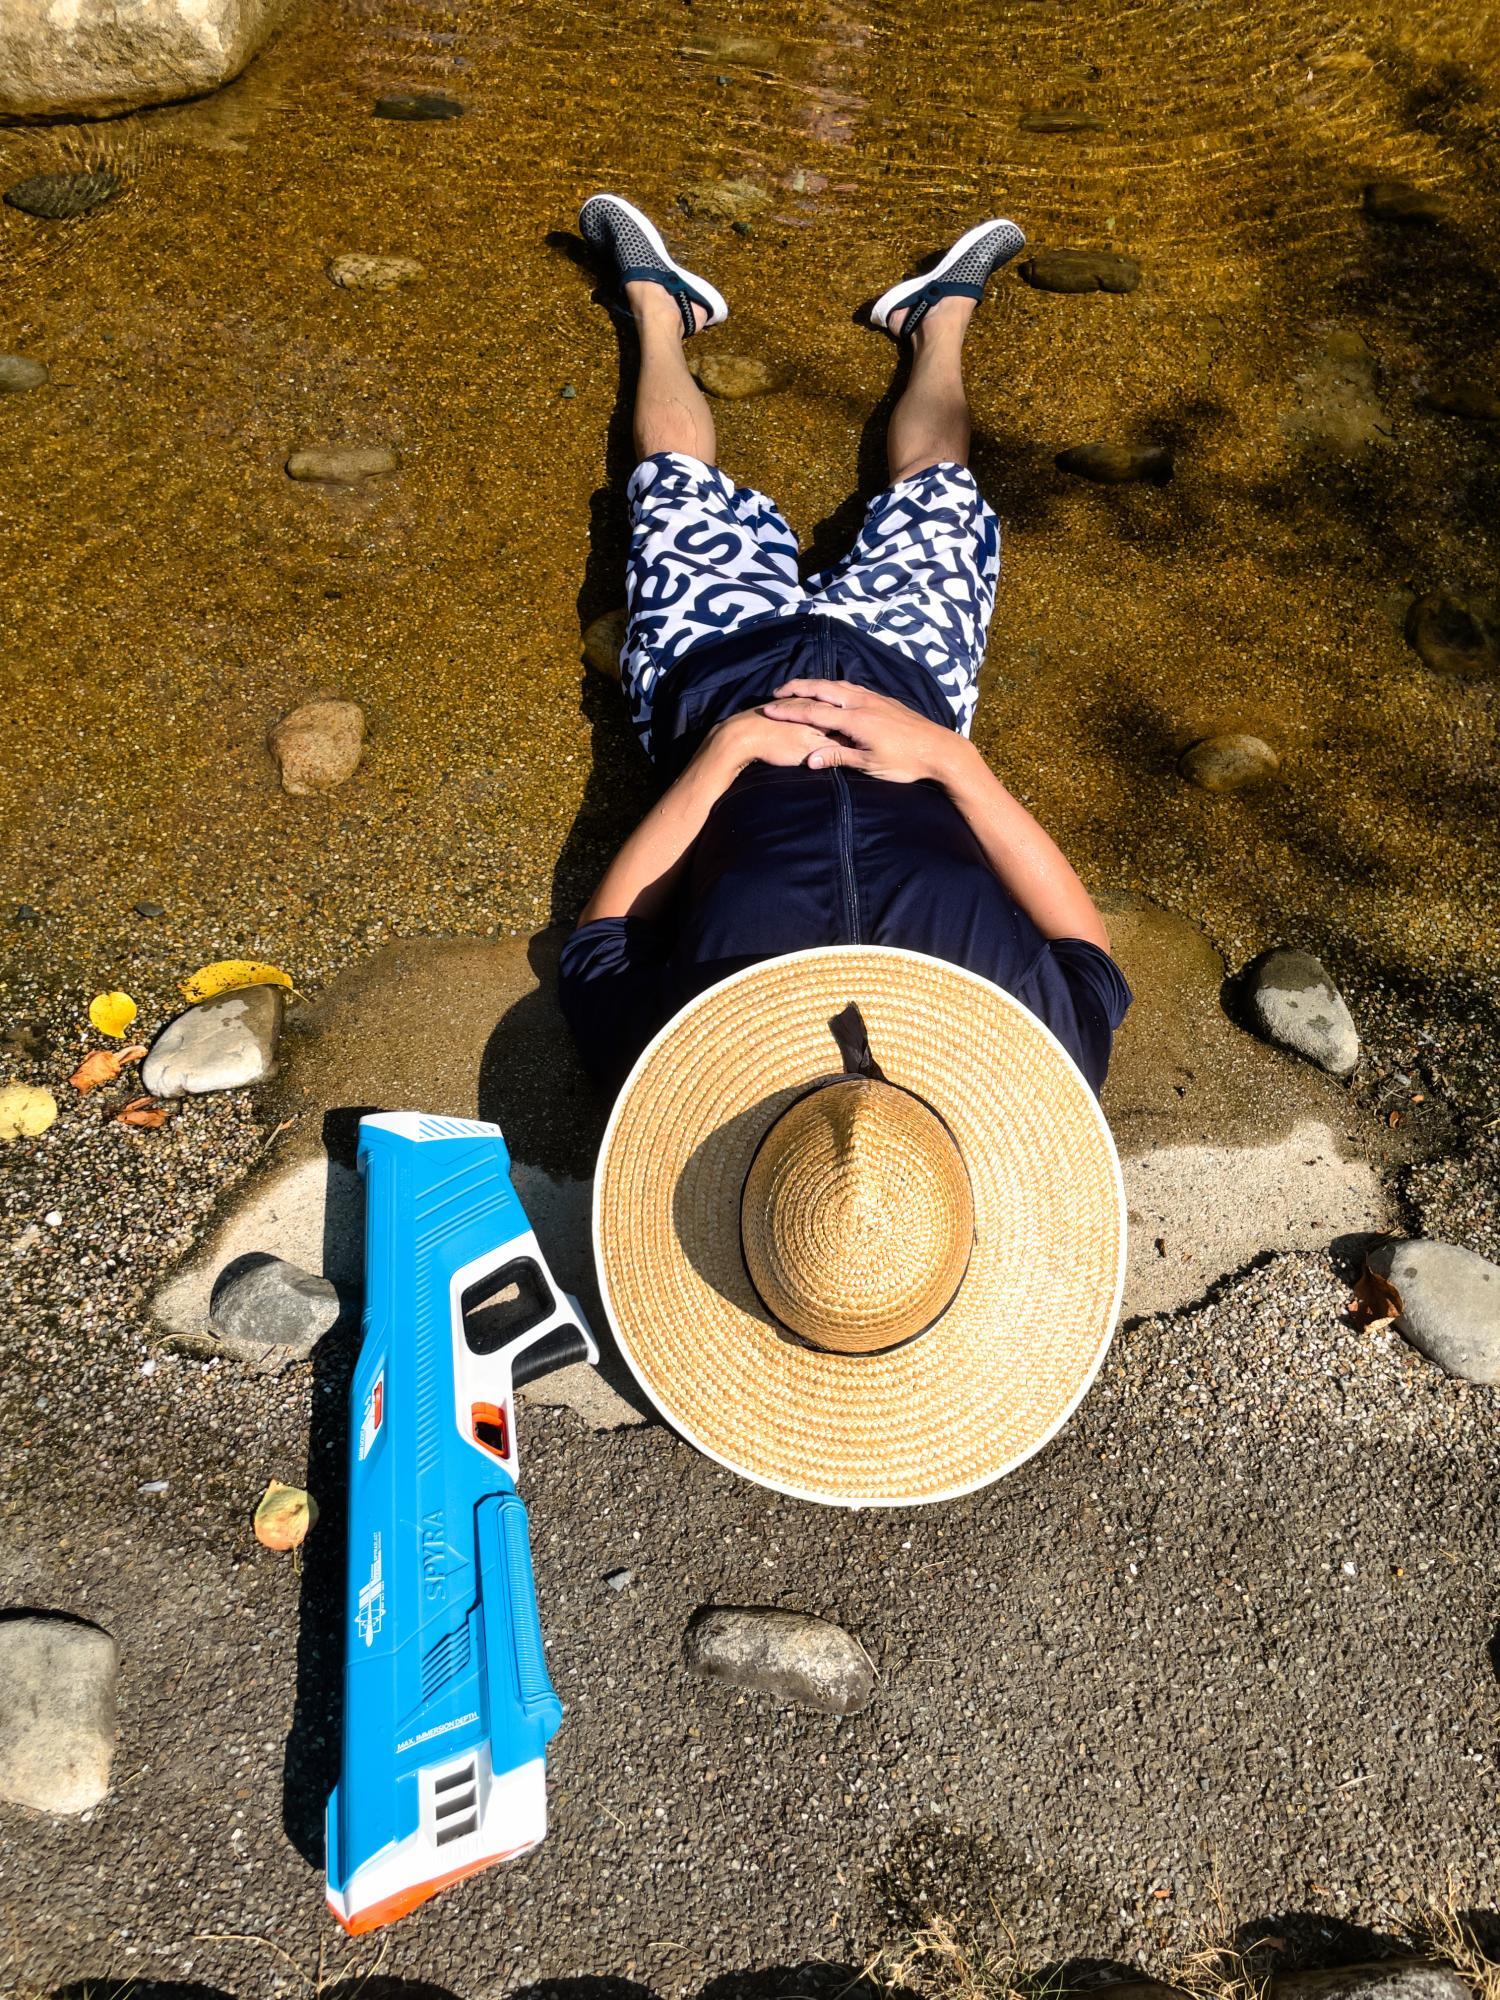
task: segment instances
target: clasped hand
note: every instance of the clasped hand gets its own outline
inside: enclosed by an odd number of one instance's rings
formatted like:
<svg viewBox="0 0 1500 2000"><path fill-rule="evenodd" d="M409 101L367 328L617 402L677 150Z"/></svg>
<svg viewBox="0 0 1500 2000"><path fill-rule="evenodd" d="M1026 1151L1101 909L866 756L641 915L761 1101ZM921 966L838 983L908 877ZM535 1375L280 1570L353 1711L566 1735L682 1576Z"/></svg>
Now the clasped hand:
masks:
<svg viewBox="0 0 1500 2000"><path fill-rule="evenodd" d="M955 732L924 717L897 700L850 682L798 678L781 685L770 702L729 719L721 728L738 761L807 766L813 769L843 767L898 783L947 779L967 743Z"/></svg>

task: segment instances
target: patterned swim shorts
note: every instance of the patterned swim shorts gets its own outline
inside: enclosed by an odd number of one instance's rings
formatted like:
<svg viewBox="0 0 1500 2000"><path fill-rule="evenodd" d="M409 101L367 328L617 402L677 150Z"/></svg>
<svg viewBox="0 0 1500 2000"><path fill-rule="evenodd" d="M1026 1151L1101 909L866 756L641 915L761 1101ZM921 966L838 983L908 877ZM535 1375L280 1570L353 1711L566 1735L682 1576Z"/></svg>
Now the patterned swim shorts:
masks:
<svg viewBox="0 0 1500 2000"><path fill-rule="evenodd" d="M628 629L620 669L637 729L648 748L653 689L688 650L766 621L812 612L844 620L931 672L952 708L957 729L968 735L977 701L979 672L1000 573L1000 524L967 469L954 463L935 464L874 496L852 550L832 568L800 581L797 540L772 500L752 488L735 488L722 471L684 453L660 453L639 463L629 482L631 533L627 578Z"/></svg>

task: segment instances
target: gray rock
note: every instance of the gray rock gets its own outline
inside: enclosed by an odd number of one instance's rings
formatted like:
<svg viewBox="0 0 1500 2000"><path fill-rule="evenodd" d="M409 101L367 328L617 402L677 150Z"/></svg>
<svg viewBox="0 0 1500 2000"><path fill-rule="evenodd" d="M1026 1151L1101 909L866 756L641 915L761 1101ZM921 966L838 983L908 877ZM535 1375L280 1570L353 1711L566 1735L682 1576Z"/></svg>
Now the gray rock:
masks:
<svg viewBox="0 0 1500 2000"><path fill-rule="evenodd" d="M255 1083L271 1074L284 1008L284 990L277 985L255 985L227 992L193 1006L175 1018L158 1035L141 1067L141 1083L145 1094L164 1099L242 1087Z"/></svg>
<svg viewBox="0 0 1500 2000"><path fill-rule="evenodd" d="M112 1637L98 1627L60 1616L34 1615L0 1621L0 1796L21 1805L57 1814L79 1814L98 1804L107 1792L116 1734L116 1679L119 1652Z"/></svg>
<svg viewBox="0 0 1500 2000"><path fill-rule="evenodd" d="M121 183L116 175L104 168L78 172L44 174L29 177L8 189L2 198L6 204L31 216L52 220L76 218L100 206L119 192Z"/></svg>
<svg viewBox="0 0 1500 2000"><path fill-rule="evenodd" d="M240 1259L226 1269L212 1293L208 1323L225 1352L275 1369L309 1357L321 1337L338 1322L343 1307L333 1283L277 1256L267 1255Z"/></svg>
<svg viewBox="0 0 1500 2000"><path fill-rule="evenodd" d="M336 286L345 289L387 292L418 281L425 276L424 266L416 259L404 256L361 253L344 253L330 259L327 265L328 276Z"/></svg>
<svg viewBox="0 0 1500 2000"><path fill-rule="evenodd" d="M400 468L400 454L390 447L305 447L294 451L286 461L285 470L293 480L325 483L356 484L370 478L391 474Z"/></svg>
<svg viewBox="0 0 1500 2000"><path fill-rule="evenodd" d="M13 354L0 354L0 394L29 392L45 384L50 379L47 365L31 357Z"/></svg>
<svg viewBox="0 0 1500 2000"><path fill-rule="evenodd" d="M1072 249L1056 249L1037 253L1017 266L1022 277L1032 287L1058 293L1078 294L1100 291L1122 295L1134 291L1140 283L1140 266L1135 260L1115 252Z"/></svg>
<svg viewBox="0 0 1500 2000"><path fill-rule="evenodd" d="M1469 1984L1453 1969L1413 1959L1396 1959L1336 1968L1294 1972L1272 1981L1270 1990L1273 2000L1474 2000Z"/></svg>
<svg viewBox="0 0 1500 2000"><path fill-rule="evenodd" d="M302 796L328 791L348 779L359 765L366 729L365 716L359 705L349 700L323 698L301 705L283 718L270 733L269 745L279 765L282 787L288 794Z"/></svg>
<svg viewBox="0 0 1500 2000"><path fill-rule="evenodd" d="M628 1568L619 1568L606 1573L602 1579L607 1588L614 1592L620 1592L631 1586L635 1580L635 1572Z"/></svg>
<svg viewBox="0 0 1500 2000"><path fill-rule="evenodd" d="M1134 447L1113 443L1093 443L1068 448L1056 455L1054 463L1061 471L1099 483L1121 483L1145 481L1160 485L1171 480L1173 469L1172 453L1168 447Z"/></svg>
<svg viewBox="0 0 1500 2000"><path fill-rule="evenodd" d="M698 1676L764 1692L793 1703L832 1714L851 1714L868 1706L875 1689L875 1670L862 1644L838 1626L819 1617L768 1607L707 1607L694 1616L683 1639L683 1658L688 1669Z"/></svg>
<svg viewBox="0 0 1500 2000"><path fill-rule="evenodd" d="M1271 950L1253 962L1246 975L1242 998L1249 1024L1272 1041L1299 1054L1333 1076L1350 1075L1358 1063L1361 1043L1348 1007L1319 960L1308 952L1286 947Z"/></svg>
<svg viewBox="0 0 1500 2000"><path fill-rule="evenodd" d="M1493 617L1491 606L1479 599L1458 597L1443 591L1431 591L1417 598L1408 609L1404 627L1405 637L1427 666L1435 671L1464 679L1480 679L1492 675L1500 661L1500 628Z"/></svg>
<svg viewBox="0 0 1500 2000"><path fill-rule="evenodd" d="M1182 775L1201 788L1218 793L1240 791L1264 782L1279 770L1279 759L1273 749L1259 737L1243 732L1225 732L1200 740L1183 753L1179 766Z"/></svg>
<svg viewBox="0 0 1500 2000"><path fill-rule="evenodd" d="M1405 183L1385 181L1368 184L1364 191L1364 209L1372 219L1383 222L1431 226L1447 220L1451 211L1446 197L1436 191L1417 189Z"/></svg>
<svg viewBox="0 0 1500 2000"><path fill-rule="evenodd" d="M462 117L465 107L459 101L445 95L432 93L386 95L376 100L373 114L380 118L411 122L430 122Z"/></svg>
<svg viewBox="0 0 1500 2000"><path fill-rule="evenodd" d="M1406 1339L1451 1375L1473 1383L1500 1385L1500 1267L1460 1246L1419 1239L1386 1244L1368 1254L1367 1266L1399 1295L1400 1305L1395 1324Z"/></svg>

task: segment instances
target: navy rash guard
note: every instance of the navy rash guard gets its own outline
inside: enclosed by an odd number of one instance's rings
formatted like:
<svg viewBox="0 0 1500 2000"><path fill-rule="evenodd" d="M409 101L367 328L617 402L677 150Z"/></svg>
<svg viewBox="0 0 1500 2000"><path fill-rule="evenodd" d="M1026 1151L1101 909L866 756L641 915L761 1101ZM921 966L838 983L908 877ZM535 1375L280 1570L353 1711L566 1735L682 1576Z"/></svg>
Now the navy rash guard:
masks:
<svg viewBox="0 0 1500 2000"><path fill-rule="evenodd" d="M962 816L938 784L896 784L852 771L756 764L744 771L716 804L691 850L666 919L604 918L579 926L564 947L560 967L560 1001L588 1069L607 1089L616 1090L652 1035L698 992L750 964L796 950L840 944L894 945L943 958L984 976L1019 1000L1057 1035L1097 1093L1104 1081L1113 1037L1131 1001L1128 985L1110 955L1083 939L1047 940L996 877ZM811 614L755 627L727 642L697 647L669 670L652 712L653 759L668 778L678 774L713 723L771 698L776 686L794 677L840 678L875 688L951 728L951 711L931 675L866 635L833 619Z"/></svg>

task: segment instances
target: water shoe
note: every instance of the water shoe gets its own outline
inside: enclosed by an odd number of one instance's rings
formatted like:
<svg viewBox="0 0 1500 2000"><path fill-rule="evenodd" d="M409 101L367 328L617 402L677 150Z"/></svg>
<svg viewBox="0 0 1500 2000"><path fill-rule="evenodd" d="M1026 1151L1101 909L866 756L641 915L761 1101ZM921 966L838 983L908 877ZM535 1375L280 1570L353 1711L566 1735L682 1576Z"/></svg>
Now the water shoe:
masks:
<svg viewBox="0 0 1500 2000"><path fill-rule="evenodd" d="M660 284L675 297L682 315L687 337L699 330L693 306L703 307L708 327L719 324L728 318L728 305L718 291L703 278L687 270L673 259L657 229L646 215L618 195L600 192L584 203L578 218L579 231L588 242L611 257L616 264L621 284L641 280Z"/></svg>
<svg viewBox="0 0 1500 2000"><path fill-rule="evenodd" d="M1012 221L997 218L981 223L964 234L948 249L932 270L894 285L882 294L871 309L871 324L893 333L898 340L908 339L934 302L946 297L961 296L979 300L992 273L1016 256L1025 245L1024 233ZM890 314L905 309L906 317L898 329L890 328Z"/></svg>

